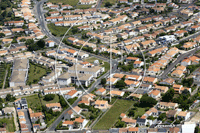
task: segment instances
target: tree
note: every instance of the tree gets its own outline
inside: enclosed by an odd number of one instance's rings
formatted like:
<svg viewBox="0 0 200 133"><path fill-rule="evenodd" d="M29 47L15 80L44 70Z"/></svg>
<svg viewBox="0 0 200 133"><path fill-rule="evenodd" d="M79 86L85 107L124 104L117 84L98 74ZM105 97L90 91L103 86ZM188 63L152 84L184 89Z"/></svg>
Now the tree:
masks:
<svg viewBox="0 0 200 133"><path fill-rule="evenodd" d="M26 46L33 44L34 44L34 40L32 39L27 39L25 43Z"/></svg>
<svg viewBox="0 0 200 133"><path fill-rule="evenodd" d="M101 84L104 86L106 83L106 78L102 78L101 80Z"/></svg>
<svg viewBox="0 0 200 133"><path fill-rule="evenodd" d="M109 8L110 7L113 5L109 2L106 2L104 6Z"/></svg>
<svg viewBox="0 0 200 133"><path fill-rule="evenodd" d="M5 36L5 34L4 33L0 33L0 38L6 37Z"/></svg>
<svg viewBox="0 0 200 133"><path fill-rule="evenodd" d="M45 44L45 41L43 39L39 40L36 44L39 46L37 47L44 48Z"/></svg>
<svg viewBox="0 0 200 133"><path fill-rule="evenodd" d="M120 128L125 127L126 123L120 120L118 120L115 126L118 128Z"/></svg>
<svg viewBox="0 0 200 133"><path fill-rule="evenodd" d="M162 119L166 118L166 113L163 113L159 115L158 120L164 120Z"/></svg>
<svg viewBox="0 0 200 133"><path fill-rule="evenodd" d="M46 96L45 94L44 100L46 101L50 101L54 99L55 98L55 94L47 94Z"/></svg>
<svg viewBox="0 0 200 133"><path fill-rule="evenodd" d="M153 107L157 102L154 98L150 97L146 94L144 94L140 100L140 105L138 106L145 107Z"/></svg>
<svg viewBox="0 0 200 133"><path fill-rule="evenodd" d="M199 126L196 126L195 129L194 133L199 133L200 131Z"/></svg>
<svg viewBox="0 0 200 133"><path fill-rule="evenodd" d="M6 99L6 101L12 102L17 99L10 94L7 94Z"/></svg>
<svg viewBox="0 0 200 133"><path fill-rule="evenodd" d="M172 88L168 90L162 97L162 101L167 102L169 102L173 100L174 94L174 89Z"/></svg>
<svg viewBox="0 0 200 133"><path fill-rule="evenodd" d="M133 109L131 109L128 114L129 117L134 117L135 113Z"/></svg>
<svg viewBox="0 0 200 133"><path fill-rule="evenodd" d="M119 80L119 82L118 80L115 86L116 88L120 88L120 89L124 88L126 84L125 83L123 80Z"/></svg>

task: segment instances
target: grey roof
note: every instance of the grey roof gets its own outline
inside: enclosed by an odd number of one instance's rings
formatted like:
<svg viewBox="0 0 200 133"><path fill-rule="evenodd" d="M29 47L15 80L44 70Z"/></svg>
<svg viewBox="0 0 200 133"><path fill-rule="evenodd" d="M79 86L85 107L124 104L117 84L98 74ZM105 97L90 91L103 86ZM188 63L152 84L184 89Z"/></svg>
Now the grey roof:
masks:
<svg viewBox="0 0 200 133"><path fill-rule="evenodd" d="M25 82L26 76L27 71L18 71L14 70L12 73L11 77L10 82Z"/></svg>
<svg viewBox="0 0 200 133"><path fill-rule="evenodd" d="M27 59L15 59L13 63L13 70L23 69L27 69L29 60Z"/></svg>
<svg viewBox="0 0 200 133"><path fill-rule="evenodd" d="M144 119L138 118L137 120L137 124L138 122L142 123L145 123L146 121L146 119Z"/></svg>

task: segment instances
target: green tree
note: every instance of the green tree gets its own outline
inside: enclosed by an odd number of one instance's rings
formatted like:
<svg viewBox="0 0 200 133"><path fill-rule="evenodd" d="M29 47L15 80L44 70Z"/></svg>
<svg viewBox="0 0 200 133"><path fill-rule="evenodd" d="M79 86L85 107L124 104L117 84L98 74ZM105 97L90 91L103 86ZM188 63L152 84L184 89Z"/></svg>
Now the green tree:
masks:
<svg viewBox="0 0 200 133"><path fill-rule="evenodd" d="M120 88L120 89L124 88L126 84L125 83L123 80L119 80L119 82L118 80L115 86L116 88Z"/></svg>
<svg viewBox="0 0 200 133"><path fill-rule="evenodd" d="M4 33L0 33L0 38L6 37L5 36L5 34Z"/></svg>
<svg viewBox="0 0 200 133"><path fill-rule="evenodd" d="M146 94L144 94L140 100L140 105L138 106L145 107L153 107L157 102L154 98L150 97Z"/></svg>
<svg viewBox="0 0 200 133"><path fill-rule="evenodd" d="M50 101L54 99L55 98L55 94L48 94L44 96L44 100L46 101Z"/></svg>
<svg viewBox="0 0 200 133"><path fill-rule="evenodd" d="M169 102L173 100L174 94L174 90L175 89L171 88L162 96L162 101L167 102Z"/></svg>
<svg viewBox="0 0 200 133"><path fill-rule="evenodd" d="M38 47L43 48L44 48L45 44L45 41L42 39L37 42Z"/></svg>
<svg viewBox="0 0 200 133"><path fill-rule="evenodd" d="M101 84L104 85L106 84L106 78L102 78L101 80Z"/></svg>
<svg viewBox="0 0 200 133"><path fill-rule="evenodd" d="M166 118L166 113L163 113L159 115L158 120L162 120Z"/></svg>
<svg viewBox="0 0 200 133"><path fill-rule="evenodd" d="M115 126L118 128L120 128L125 127L126 123L120 120L118 120Z"/></svg>
<svg viewBox="0 0 200 133"><path fill-rule="evenodd" d="M109 2L106 2L104 6L109 8L110 7L113 5Z"/></svg>

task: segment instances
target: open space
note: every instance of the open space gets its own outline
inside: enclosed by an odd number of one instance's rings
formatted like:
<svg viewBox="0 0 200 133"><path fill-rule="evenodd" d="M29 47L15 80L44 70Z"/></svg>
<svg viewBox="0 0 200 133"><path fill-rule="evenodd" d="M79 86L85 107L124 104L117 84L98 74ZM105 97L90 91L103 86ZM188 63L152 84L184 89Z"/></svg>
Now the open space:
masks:
<svg viewBox="0 0 200 133"><path fill-rule="evenodd" d="M95 57L91 57L86 59L83 61L91 62L89 63L94 63L95 60L99 60L99 63L103 63L102 62L104 63L100 66L105 67L105 72L107 72L110 68L110 64L107 62L103 62L103 61L98 59Z"/></svg>
<svg viewBox="0 0 200 133"><path fill-rule="evenodd" d="M92 5L77 5L76 8L81 9L86 9L91 8Z"/></svg>
<svg viewBox="0 0 200 133"><path fill-rule="evenodd" d="M0 65L0 88L2 88L5 77L6 75L7 77L6 72L8 70L10 70L10 64L2 63Z"/></svg>
<svg viewBox="0 0 200 133"><path fill-rule="evenodd" d="M106 114L101 118L100 119L97 123L93 128L95 130L100 130L98 129L105 130L106 130L112 127L115 123L119 117L121 113L124 113L133 105L134 101L122 100L120 100L118 99Z"/></svg>
<svg viewBox="0 0 200 133"><path fill-rule="evenodd" d="M101 7L105 7L104 6L106 2L110 2L112 5L116 4L116 0L103 0L102 5L101 3Z"/></svg>
<svg viewBox="0 0 200 133"><path fill-rule="evenodd" d="M37 94L35 95L30 96L26 97L23 98L26 98L28 105L28 107L35 111L35 112L40 111L42 110L42 106L39 98Z"/></svg>
<svg viewBox="0 0 200 133"><path fill-rule="evenodd" d="M41 99L40 97L42 105L46 106L44 105L51 103L58 103L59 101L59 96L57 95L55 95L54 99L49 101L45 101L43 96L41 96Z"/></svg>
<svg viewBox="0 0 200 133"><path fill-rule="evenodd" d="M68 4L72 6L76 6L79 1L80 0L50 0L48 1L56 4L60 3L64 4Z"/></svg>
<svg viewBox="0 0 200 133"><path fill-rule="evenodd" d="M13 117L9 117L11 118L0 118L0 123L1 127L3 123L4 124L6 125L6 131L9 132L14 132L15 131L15 127Z"/></svg>
<svg viewBox="0 0 200 133"><path fill-rule="evenodd" d="M45 75L47 74L47 67L46 69L35 64L31 63L30 62L30 67L29 71L28 76L27 84L33 84L38 83L41 78Z"/></svg>

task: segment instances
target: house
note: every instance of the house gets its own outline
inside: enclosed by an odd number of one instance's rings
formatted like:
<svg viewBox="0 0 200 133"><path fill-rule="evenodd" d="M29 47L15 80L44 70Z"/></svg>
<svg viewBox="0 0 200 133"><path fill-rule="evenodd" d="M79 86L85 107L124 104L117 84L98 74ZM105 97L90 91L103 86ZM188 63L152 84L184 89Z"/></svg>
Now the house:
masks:
<svg viewBox="0 0 200 133"><path fill-rule="evenodd" d="M100 109L107 109L108 107L108 101L102 100L96 100L94 104L94 107Z"/></svg>
<svg viewBox="0 0 200 133"><path fill-rule="evenodd" d="M122 113L120 114L120 118L126 118L127 117L126 114Z"/></svg>
<svg viewBox="0 0 200 133"><path fill-rule="evenodd" d="M128 129L128 133L139 133L139 128L137 127L129 127Z"/></svg>
<svg viewBox="0 0 200 133"><path fill-rule="evenodd" d="M193 48L197 46L197 43L195 42L188 42L184 43L185 44L181 47L184 48L186 50Z"/></svg>
<svg viewBox="0 0 200 133"><path fill-rule="evenodd" d="M190 112L186 112L180 111L177 115L177 119L180 119L181 121L181 119L185 121L189 118L190 118Z"/></svg>
<svg viewBox="0 0 200 133"><path fill-rule="evenodd" d="M79 94L80 92L76 90L73 90L69 91L66 95L65 93L65 98L68 99L73 98L79 96Z"/></svg>
<svg viewBox="0 0 200 133"><path fill-rule="evenodd" d="M118 83L116 82L120 79L116 78L108 78L106 84L113 85L116 83Z"/></svg>
<svg viewBox="0 0 200 133"><path fill-rule="evenodd" d="M146 83L149 83L153 84L157 82L159 80L157 78L151 77L144 77L144 80L142 80Z"/></svg>
<svg viewBox="0 0 200 133"><path fill-rule="evenodd" d="M147 119L138 118L136 123L140 126L146 126L148 121L147 120Z"/></svg>
<svg viewBox="0 0 200 133"><path fill-rule="evenodd" d="M63 128L64 127L68 127L69 130L73 129L73 127L74 121L67 121L69 120L65 121L62 123Z"/></svg>
<svg viewBox="0 0 200 133"><path fill-rule="evenodd" d="M152 90L149 94L149 96L155 99L156 99L160 98L161 94L162 93L158 90Z"/></svg>
<svg viewBox="0 0 200 133"><path fill-rule="evenodd" d="M87 125L88 122L89 121L80 117L78 118L77 118L73 121L77 123L78 123L80 128L82 129L83 128Z"/></svg>
<svg viewBox="0 0 200 133"><path fill-rule="evenodd" d="M76 117L76 116L81 114L82 110L80 107L76 106L74 107L72 108L74 109L71 109L68 111L67 112L65 116L64 115L65 119L71 119Z"/></svg>
<svg viewBox="0 0 200 133"><path fill-rule="evenodd" d="M107 89L102 88L98 89L96 92L95 90L95 94L100 95L105 95L106 94L106 90Z"/></svg>
<svg viewBox="0 0 200 133"><path fill-rule="evenodd" d="M142 61L135 61L133 64L134 68L142 67L144 64L144 62Z"/></svg>
<svg viewBox="0 0 200 133"><path fill-rule="evenodd" d="M14 39L4 39L6 38L2 39L2 43L5 44L11 43L13 40Z"/></svg>
<svg viewBox="0 0 200 133"><path fill-rule="evenodd" d="M160 84L167 85L173 85L175 82L175 80L171 78L165 78L167 79L163 79L160 83Z"/></svg>
<svg viewBox="0 0 200 133"><path fill-rule="evenodd" d="M187 58L181 61L181 65L186 66L191 65L191 60Z"/></svg>
<svg viewBox="0 0 200 133"><path fill-rule="evenodd" d="M158 108L165 109L175 109L179 106L178 105L177 103L167 102L159 102L157 105Z"/></svg>
<svg viewBox="0 0 200 133"><path fill-rule="evenodd" d="M19 120L20 119L25 118L25 116L24 112L20 111L18 112L17 112Z"/></svg>
<svg viewBox="0 0 200 133"><path fill-rule="evenodd" d="M128 125L126 126L132 126L132 127L136 126L136 120L131 118L122 118L121 122L122 121L124 122Z"/></svg>
<svg viewBox="0 0 200 133"><path fill-rule="evenodd" d="M30 113L30 116L31 122L35 123L38 119L44 118L44 114L43 116L42 112L38 112L34 113Z"/></svg>
<svg viewBox="0 0 200 133"><path fill-rule="evenodd" d="M176 31L174 34L175 36L180 37L184 37L184 34L189 32L185 31L187 30L178 30L180 31Z"/></svg>
<svg viewBox="0 0 200 133"><path fill-rule="evenodd" d="M59 104L61 103L51 103L44 105L48 108L46 109L52 109L54 111L61 111L62 109L61 105Z"/></svg>
<svg viewBox="0 0 200 133"><path fill-rule="evenodd" d="M58 77L58 84L61 85L70 85L72 81L71 77L69 73L64 73Z"/></svg>
<svg viewBox="0 0 200 133"><path fill-rule="evenodd" d="M175 69L177 70L174 70L171 74L172 77L177 77L181 78L184 74L183 75L183 71L179 70Z"/></svg>
<svg viewBox="0 0 200 133"><path fill-rule="evenodd" d="M166 86L161 86L155 85L154 90L158 90L162 93L166 93L168 91L168 87Z"/></svg>
<svg viewBox="0 0 200 133"><path fill-rule="evenodd" d="M122 97L125 93L126 92L120 91L112 90L108 93L112 96L121 96Z"/></svg>
<svg viewBox="0 0 200 133"><path fill-rule="evenodd" d="M139 61L139 58L135 57L127 57L126 60L126 62L132 62Z"/></svg>
<svg viewBox="0 0 200 133"><path fill-rule="evenodd" d="M48 41L47 42L47 46L50 47L54 47L55 46L55 42L50 40Z"/></svg>
<svg viewBox="0 0 200 133"><path fill-rule="evenodd" d="M166 112L167 119L168 118L175 118L177 114L177 110L170 110Z"/></svg>

